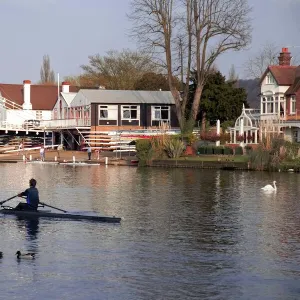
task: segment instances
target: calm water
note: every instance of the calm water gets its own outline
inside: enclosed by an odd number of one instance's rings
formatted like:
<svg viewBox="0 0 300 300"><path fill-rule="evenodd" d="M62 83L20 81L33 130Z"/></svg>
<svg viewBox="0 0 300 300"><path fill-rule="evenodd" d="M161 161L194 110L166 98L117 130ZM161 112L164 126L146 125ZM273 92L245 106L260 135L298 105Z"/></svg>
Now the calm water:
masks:
<svg viewBox="0 0 300 300"><path fill-rule="evenodd" d="M26 188L31 176L37 179L42 201L71 211L95 211L123 217L121 225L71 221L41 219L37 222L21 220L11 216L0 217L1 230L0 234L1 246L4 256L0 261L1 275L0 279L1 299L223 299L300 299L299 277L300 273L300 178L300 174L219 171L215 170L169 169L142 169L122 167L80 167L19 164L1 164L0 199L6 199ZM31 261L18 261L14 255L17 250L36 252L36 259ZM260 191L260 187L277 179L278 189L277 194L266 194ZM14 200L7 203L12 205L18 202Z"/></svg>

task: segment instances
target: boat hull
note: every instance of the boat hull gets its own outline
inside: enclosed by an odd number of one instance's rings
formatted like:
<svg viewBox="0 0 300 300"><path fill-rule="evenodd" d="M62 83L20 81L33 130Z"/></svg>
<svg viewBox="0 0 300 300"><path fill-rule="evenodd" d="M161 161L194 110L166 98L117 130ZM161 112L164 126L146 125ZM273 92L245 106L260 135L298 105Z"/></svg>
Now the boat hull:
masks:
<svg viewBox="0 0 300 300"><path fill-rule="evenodd" d="M58 218L63 219L82 220L86 220L102 222L113 223L120 223L121 219L121 218L116 217L112 216L107 216L87 215L83 215L67 213L60 213L41 211L19 211L12 209L2 209L1 208L0 213L7 215L13 215L28 218L40 218L38 217L47 218Z"/></svg>

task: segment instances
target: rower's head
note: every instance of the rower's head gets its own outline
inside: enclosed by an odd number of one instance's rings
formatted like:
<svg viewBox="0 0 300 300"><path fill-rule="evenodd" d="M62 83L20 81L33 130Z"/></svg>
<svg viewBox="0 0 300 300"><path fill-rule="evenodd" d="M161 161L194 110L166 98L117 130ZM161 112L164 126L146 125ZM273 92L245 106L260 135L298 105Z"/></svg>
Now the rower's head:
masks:
<svg viewBox="0 0 300 300"><path fill-rule="evenodd" d="M32 178L33 179L30 179L29 183L30 187L35 187L37 183L37 181L36 180Z"/></svg>

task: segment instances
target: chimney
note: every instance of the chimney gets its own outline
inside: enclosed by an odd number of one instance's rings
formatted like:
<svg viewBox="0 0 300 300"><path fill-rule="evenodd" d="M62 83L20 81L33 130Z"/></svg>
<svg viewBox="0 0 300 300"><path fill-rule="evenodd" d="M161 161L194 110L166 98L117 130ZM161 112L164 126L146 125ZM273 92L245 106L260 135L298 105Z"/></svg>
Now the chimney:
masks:
<svg viewBox="0 0 300 300"><path fill-rule="evenodd" d="M29 80L24 80L23 83L23 109L26 110L31 110L32 108L30 92L31 92L31 81Z"/></svg>
<svg viewBox="0 0 300 300"><path fill-rule="evenodd" d="M282 66L290 66L291 58L292 58L288 49L289 48L282 48L282 52L280 54L278 58L279 62L279 65Z"/></svg>
<svg viewBox="0 0 300 300"><path fill-rule="evenodd" d="M69 93L70 82L69 82L66 81L62 82L62 92L65 93Z"/></svg>

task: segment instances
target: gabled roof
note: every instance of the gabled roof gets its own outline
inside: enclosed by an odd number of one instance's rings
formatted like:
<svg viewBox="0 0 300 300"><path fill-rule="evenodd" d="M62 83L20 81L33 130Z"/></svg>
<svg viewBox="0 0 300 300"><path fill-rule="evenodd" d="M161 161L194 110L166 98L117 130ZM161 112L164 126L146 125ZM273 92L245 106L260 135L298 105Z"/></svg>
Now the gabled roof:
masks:
<svg viewBox="0 0 300 300"><path fill-rule="evenodd" d="M64 93L62 92L61 94L63 98L66 102L69 107L72 101L75 97L77 94L76 92L72 93Z"/></svg>
<svg viewBox="0 0 300 300"><path fill-rule="evenodd" d="M144 91L122 90L105 90L97 89L93 90L89 89L81 89L72 102L72 106L85 105L92 103L115 104L139 104L143 103L156 104L166 105L175 104L174 99L170 91Z"/></svg>
<svg viewBox="0 0 300 300"><path fill-rule="evenodd" d="M57 90L57 86L53 85L31 85L30 97L33 110L52 110L57 100L58 91ZM23 84L0 84L0 90L1 96L22 106L23 102ZM76 92L80 89L78 87L70 86L70 92ZM61 86L60 89L61 91Z"/></svg>
<svg viewBox="0 0 300 300"><path fill-rule="evenodd" d="M297 66L281 66L278 65L274 66L268 66L268 67L262 76L260 82L261 83L269 71L272 74L278 85L290 86L291 85L294 83L295 75L295 73Z"/></svg>

